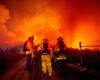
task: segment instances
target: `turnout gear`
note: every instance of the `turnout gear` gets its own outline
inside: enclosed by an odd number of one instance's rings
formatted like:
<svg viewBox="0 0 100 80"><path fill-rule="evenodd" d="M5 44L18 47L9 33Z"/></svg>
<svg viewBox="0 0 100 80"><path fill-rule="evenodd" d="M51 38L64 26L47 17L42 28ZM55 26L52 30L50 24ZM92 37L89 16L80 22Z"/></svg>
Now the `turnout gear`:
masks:
<svg viewBox="0 0 100 80"><path fill-rule="evenodd" d="M27 69L30 73L32 70L31 64L32 62L32 57L34 57L33 48L34 48L33 39L34 41L34 36L32 36L28 38L24 44L24 50L26 54L26 71Z"/></svg>
<svg viewBox="0 0 100 80"><path fill-rule="evenodd" d="M66 45L65 45L62 37L58 37L56 47L56 53L57 51L56 55L57 59L56 57L57 60L63 59L66 59L65 51L66 47Z"/></svg>
<svg viewBox="0 0 100 80"><path fill-rule="evenodd" d="M43 41L41 45L41 60L42 70L45 75L48 71L48 76L52 76L52 63L51 62L52 54L50 46L48 42L48 39L46 38L44 39L43 40Z"/></svg>
<svg viewBox="0 0 100 80"><path fill-rule="evenodd" d="M60 76L61 78L65 77L66 77L67 72L66 69L66 59L67 61L66 53L66 49L65 51L66 47L65 45L62 37L58 37L55 51L57 52L55 53L56 59L56 67L59 71L60 72ZM61 80L62 80L62 79L61 79Z"/></svg>
<svg viewBox="0 0 100 80"><path fill-rule="evenodd" d="M23 50L24 52L29 51L31 50L32 52L34 45L33 47L34 43L33 45L34 36L32 34L32 36L28 38L25 42L23 48L24 46Z"/></svg>

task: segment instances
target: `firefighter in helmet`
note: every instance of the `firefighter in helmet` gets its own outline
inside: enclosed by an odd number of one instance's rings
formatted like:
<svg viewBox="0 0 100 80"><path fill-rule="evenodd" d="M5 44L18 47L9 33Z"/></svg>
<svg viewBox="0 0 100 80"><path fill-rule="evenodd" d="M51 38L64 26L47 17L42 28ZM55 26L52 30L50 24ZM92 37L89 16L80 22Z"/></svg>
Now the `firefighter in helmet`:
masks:
<svg viewBox="0 0 100 80"><path fill-rule="evenodd" d="M63 40L63 38L62 37L59 37L57 38L56 48L55 48L55 52L57 53L55 55L56 56L56 63L57 65L56 65L57 67L56 67L59 71L60 73L61 80L63 80L62 78L65 78L66 77L66 60L67 60L67 57L66 57L66 46ZM65 80L65 79L64 80Z"/></svg>
<svg viewBox="0 0 100 80"><path fill-rule="evenodd" d="M52 65L51 61L52 57L52 50L50 46L47 38L45 37L42 41L42 43L40 47L41 51L41 62L42 70L43 74L46 74L48 71L48 76L51 77L52 75Z"/></svg>
<svg viewBox="0 0 100 80"><path fill-rule="evenodd" d="M32 35L29 37L28 38L24 44L24 51L26 54L26 68L25 66L26 70L28 70L29 72L33 71L31 69L31 65L32 59L34 56L33 50L34 46L33 39L34 41L34 36Z"/></svg>

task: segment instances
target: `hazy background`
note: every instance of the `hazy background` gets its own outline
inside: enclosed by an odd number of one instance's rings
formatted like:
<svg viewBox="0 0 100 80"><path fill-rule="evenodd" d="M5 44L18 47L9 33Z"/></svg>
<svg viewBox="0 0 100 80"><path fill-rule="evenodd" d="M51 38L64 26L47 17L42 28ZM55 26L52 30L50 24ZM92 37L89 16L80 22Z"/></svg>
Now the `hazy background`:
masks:
<svg viewBox="0 0 100 80"><path fill-rule="evenodd" d="M35 44L40 43L41 39L45 36L46 36L50 39L50 43L53 44L56 42L56 38L59 36L63 36L65 42L68 46L73 47L78 47L78 42L81 41L85 44L100 44L100 4L100 0L0 0L0 45L1 47L8 46L14 46L18 44L23 43L27 38L29 36L32 34L36 35L35 36ZM93 39L93 42L89 42L89 43L86 41L92 41Z"/></svg>

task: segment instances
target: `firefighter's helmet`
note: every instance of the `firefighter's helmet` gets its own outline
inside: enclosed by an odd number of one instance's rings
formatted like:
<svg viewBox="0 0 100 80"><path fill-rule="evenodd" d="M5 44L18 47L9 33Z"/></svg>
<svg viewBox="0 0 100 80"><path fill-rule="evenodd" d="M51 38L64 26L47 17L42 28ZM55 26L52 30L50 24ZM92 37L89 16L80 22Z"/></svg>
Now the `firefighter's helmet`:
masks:
<svg viewBox="0 0 100 80"><path fill-rule="evenodd" d="M32 35L28 38L34 39L34 35Z"/></svg>
<svg viewBox="0 0 100 80"><path fill-rule="evenodd" d="M61 36L57 38L58 41L62 41L63 39Z"/></svg>
<svg viewBox="0 0 100 80"><path fill-rule="evenodd" d="M41 40L44 42L48 42L49 41L47 37L45 37Z"/></svg>

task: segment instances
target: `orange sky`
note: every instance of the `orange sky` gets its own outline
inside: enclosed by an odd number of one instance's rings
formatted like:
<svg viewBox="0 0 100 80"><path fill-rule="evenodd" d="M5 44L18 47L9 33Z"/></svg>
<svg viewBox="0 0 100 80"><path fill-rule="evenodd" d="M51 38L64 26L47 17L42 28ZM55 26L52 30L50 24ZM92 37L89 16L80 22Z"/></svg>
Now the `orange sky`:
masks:
<svg viewBox="0 0 100 80"><path fill-rule="evenodd" d="M0 46L13 46L17 44L19 44L25 41L29 35L34 34L35 36L35 43L38 44L44 36L48 37L50 41L51 44L55 44L56 40L56 39L58 36L62 36L63 37L66 44L70 47L78 47L79 40L80 41L85 42L95 40L100 40L100 4L99 6L100 1L98 0L20 0L3 0L5 1L0 1L1 5L0 3ZM94 44L99 44L98 42L96 43L91 42ZM91 43L87 44L90 45Z"/></svg>

